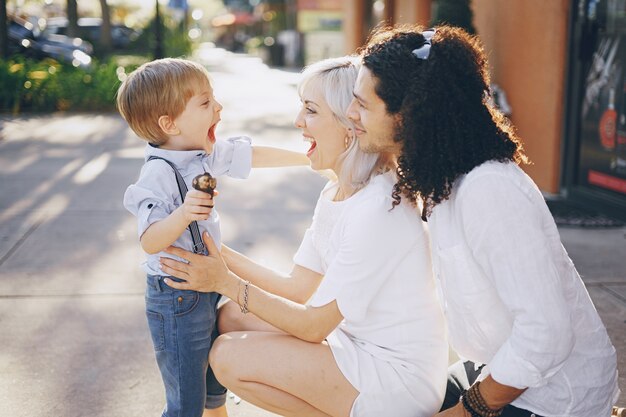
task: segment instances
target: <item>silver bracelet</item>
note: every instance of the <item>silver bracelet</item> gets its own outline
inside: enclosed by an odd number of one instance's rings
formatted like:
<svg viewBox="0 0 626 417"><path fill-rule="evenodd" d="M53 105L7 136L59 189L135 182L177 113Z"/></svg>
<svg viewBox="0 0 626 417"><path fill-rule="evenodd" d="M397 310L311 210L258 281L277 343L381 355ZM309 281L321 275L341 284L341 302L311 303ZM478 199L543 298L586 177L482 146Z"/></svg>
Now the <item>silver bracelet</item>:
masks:
<svg viewBox="0 0 626 417"><path fill-rule="evenodd" d="M240 309L241 313L246 314L249 312L248 305L249 291L249 287L250 281L244 281L244 288L243 303L239 303L239 293L238 296L238 302L240 305ZM241 282L240 280L240 284L241 286Z"/></svg>

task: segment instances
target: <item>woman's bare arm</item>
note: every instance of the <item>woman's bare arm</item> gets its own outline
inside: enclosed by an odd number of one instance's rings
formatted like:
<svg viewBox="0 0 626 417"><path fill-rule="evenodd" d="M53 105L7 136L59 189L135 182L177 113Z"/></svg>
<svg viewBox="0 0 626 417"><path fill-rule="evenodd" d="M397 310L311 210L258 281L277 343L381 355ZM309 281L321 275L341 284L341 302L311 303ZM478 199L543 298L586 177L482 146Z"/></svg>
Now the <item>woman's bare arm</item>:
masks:
<svg viewBox="0 0 626 417"><path fill-rule="evenodd" d="M303 304L313 295L320 283L323 276L316 272L295 264L289 275L283 275L273 270L263 266L255 262L251 259L227 246L223 244L221 254L229 269L238 276L269 292L299 303Z"/></svg>

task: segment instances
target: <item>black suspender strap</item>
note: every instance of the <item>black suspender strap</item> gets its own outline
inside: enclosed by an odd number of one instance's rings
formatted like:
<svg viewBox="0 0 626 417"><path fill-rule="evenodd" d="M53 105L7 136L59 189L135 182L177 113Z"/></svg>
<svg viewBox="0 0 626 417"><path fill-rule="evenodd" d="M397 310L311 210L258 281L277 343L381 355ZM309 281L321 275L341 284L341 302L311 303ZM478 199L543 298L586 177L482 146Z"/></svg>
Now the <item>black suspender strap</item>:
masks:
<svg viewBox="0 0 626 417"><path fill-rule="evenodd" d="M190 231L193 243L193 252L197 254L203 254L207 253L206 248L203 242L199 229L198 225L196 221L192 221L188 226L188 230ZM173 170L175 174L178 187L181 197L181 201L184 202L185 196L188 190L183 178L173 163L163 158L155 156L151 156L148 158L148 162L155 159L159 159L164 161L170 165Z"/></svg>

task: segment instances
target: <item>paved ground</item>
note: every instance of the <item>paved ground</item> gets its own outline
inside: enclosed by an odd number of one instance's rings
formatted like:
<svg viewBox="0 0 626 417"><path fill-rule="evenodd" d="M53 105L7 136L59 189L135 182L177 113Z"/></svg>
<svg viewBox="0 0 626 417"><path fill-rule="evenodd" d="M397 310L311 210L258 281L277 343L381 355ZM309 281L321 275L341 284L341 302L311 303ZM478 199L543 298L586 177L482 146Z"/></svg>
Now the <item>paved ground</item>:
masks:
<svg viewBox="0 0 626 417"><path fill-rule="evenodd" d="M0 338L0 415L16 417L157 416L162 406L162 390L143 313L144 278L138 264L143 257L137 242L134 219L122 208L121 201L126 186L136 178L142 162L143 143L132 135L121 118L114 114L56 114L19 117L0 116ZM257 170L248 181L220 180L219 205L225 242L268 265L286 270L310 217L323 180L307 168ZM216 94L225 107L218 133L221 137L244 133L254 136L256 144L271 144L303 151L306 147L291 124L299 102L294 87L298 74L268 69L253 58L223 54L218 51L203 56L214 74ZM561 229L563 241L581 272L618 351L621 373L621 385L626 392L626 229ZM259 417L272 415L245 403L237 405L229 398L228 409L233 417Z"/></svg>

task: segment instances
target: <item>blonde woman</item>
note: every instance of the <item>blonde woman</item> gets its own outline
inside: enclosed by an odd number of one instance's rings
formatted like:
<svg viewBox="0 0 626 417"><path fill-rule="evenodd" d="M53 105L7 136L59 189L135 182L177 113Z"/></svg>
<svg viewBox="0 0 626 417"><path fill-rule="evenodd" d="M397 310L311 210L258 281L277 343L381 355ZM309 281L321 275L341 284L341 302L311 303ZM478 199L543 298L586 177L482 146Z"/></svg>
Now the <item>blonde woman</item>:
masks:
<svg viewBox="0 0 626 417"><path fill-rule="evenodd" d="M219 292L234 301L222 311L221 329L227 332L218 338L210 354L210 362L220 382L247 401L280 415L352 417L391 415L398 417L431 417L440 407L445 389L447 352L442 313L436 299L427 233L413 205L403 203L393 207L391 192L396 179L383 155L362 153L353 136L354 128L346 115L359 67L357 58L346 57L319 62L307 68L299 88L302 106L295 123L311 146L307 153L314 170L330 170L337 176L321 191L312 222L294 258L295 265L289 277L283 277L224 246L221 254L207 235L210 257L198 256L176 248L170 252L188 260L189 264L162 259L164 271L186 282L167 282L175 288Z"/></svg>

